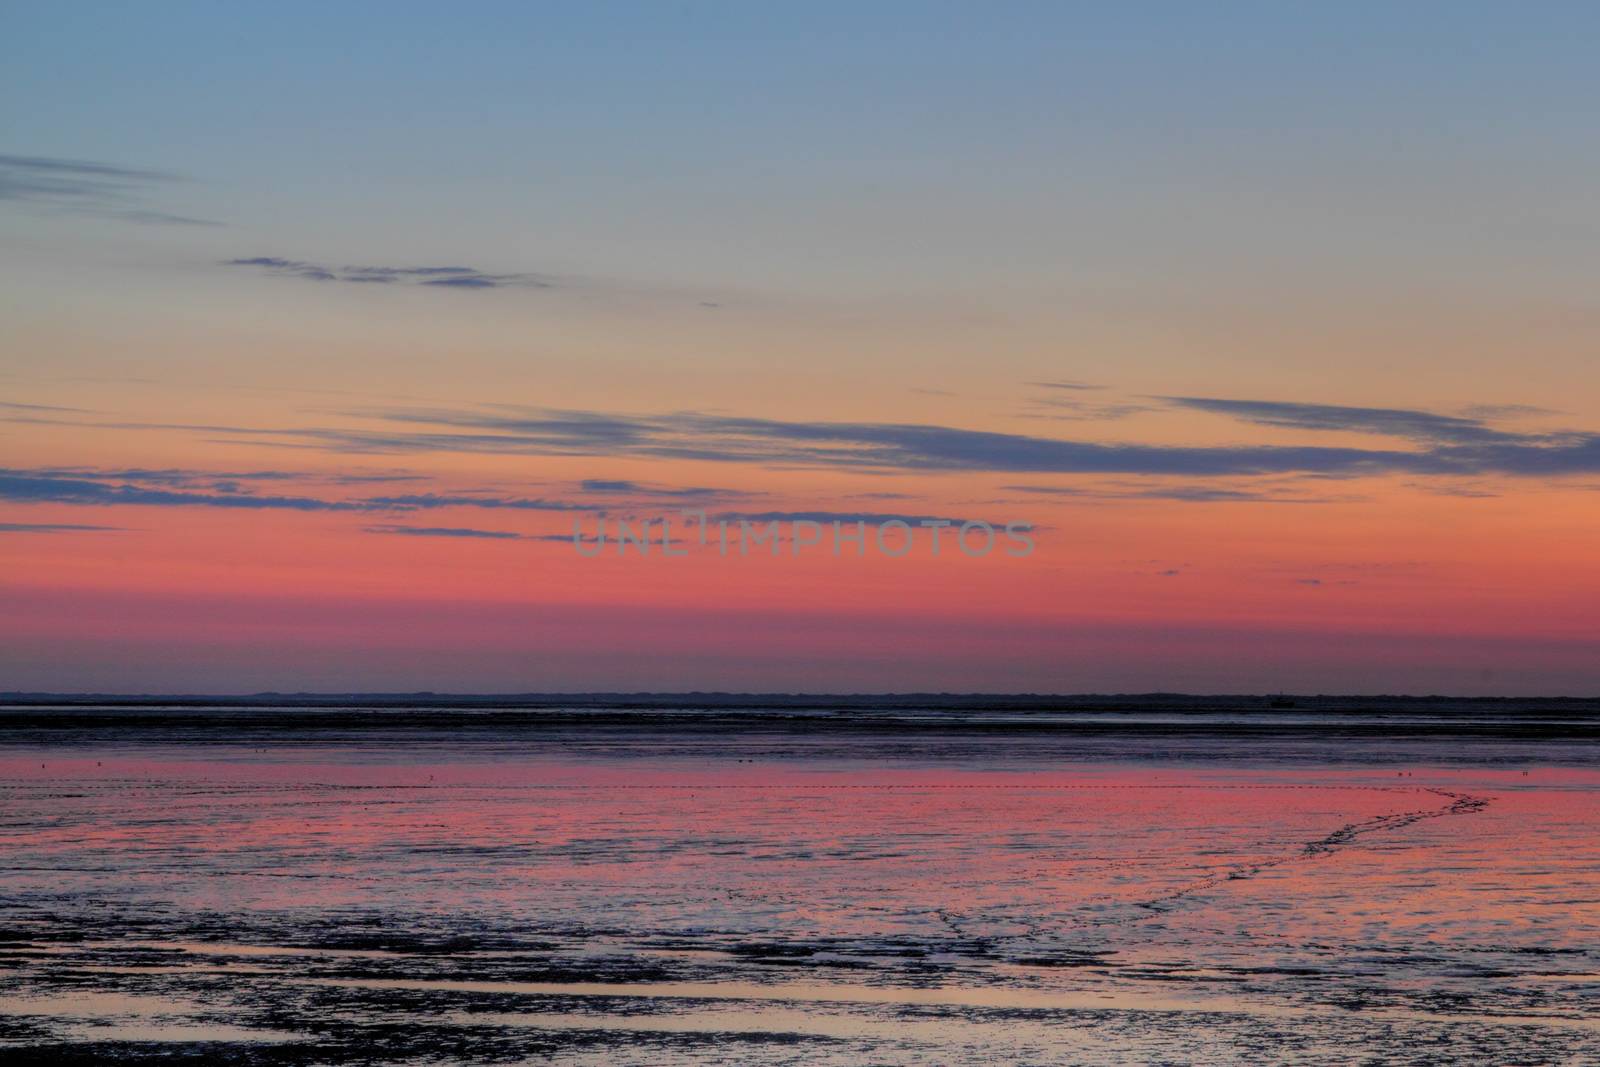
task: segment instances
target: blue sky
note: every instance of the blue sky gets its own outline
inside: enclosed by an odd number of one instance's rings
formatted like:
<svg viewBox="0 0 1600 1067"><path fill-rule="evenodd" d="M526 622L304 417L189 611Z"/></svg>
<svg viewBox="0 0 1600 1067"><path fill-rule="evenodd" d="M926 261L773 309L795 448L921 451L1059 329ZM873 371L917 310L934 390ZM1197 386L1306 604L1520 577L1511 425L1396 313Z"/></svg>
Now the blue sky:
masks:
<svg viewBox="0 0 1600 1067"><path fill-rule="evenodd" d="M1002 286L1024 277L1080 277L1092 269L1062 253L1066 239L1099 276L1177 277L1211 263L1258 278L1314 244L1326 284L1351 283L1359 268L1458 271L1448 253L1494 241L1573 267L1561 228L1596 223L1574 159L1593 160L1585 110L1597 89L1590 48L1600 15L1586 6L1166 4L538 5L479 3L441 19L437 4L99 5L11 8L3 74L7 141L21 154L117 161L191 175L197 184L173 194L190 213L274 231L375 256L456 244L505 260L537 241L539 254L572 269L710 283L741 279L806 290L882 288L885 269L904 284ZM1461 216L1475 202L1495 224L1486 234Z"/></svg>
<svg viewBox="0 0 1600 1067"><path fill-rule="evenodd" d="M90 667L109 689L131 662L164 664L248 687L414 684L418 649L488 648L497 687L633 685L898 687L902 662L937 667L944 688L1338 688L1355 676L1388 687L1562 689L1590 684L1600 576L1595 557L1600 239L1597 7L1458 4L193 4L10 5L0 16L0 525L14 605L0 663L59 689ZM744 576L705 561L675 574L579 567L560 543L572 513L673 508L686 494L752 513L986 516L1035 522L1041 550L1023 569L799 569ZM698 617L718 638L685 674L604 651L576 660L558 621L576 604L594 617ZM906 627L898 645L788 647L785 631L883 633L954 603L1028 645L935 649ZM1268 665L1242 637L1221 657L1161 637L1174 629L1304 637ZM1121 633L1115 670L1083 635ZM296 679L307 647L337 672ZM458 622L427 628L432 604Z"/></svg>

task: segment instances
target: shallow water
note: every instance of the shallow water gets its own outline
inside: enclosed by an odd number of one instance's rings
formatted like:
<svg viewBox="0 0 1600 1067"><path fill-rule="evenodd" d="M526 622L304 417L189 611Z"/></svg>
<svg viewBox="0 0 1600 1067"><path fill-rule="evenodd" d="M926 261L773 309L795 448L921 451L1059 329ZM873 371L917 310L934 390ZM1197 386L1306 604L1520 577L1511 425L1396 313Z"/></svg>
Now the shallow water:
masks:
<svg viewBox="0 0 1600 1067"><path fill-rule="evenodd" d="M83 710L45 709L11 721L0 754L0 1042L62 1057L256 1062L883 1063L1036 1062L1597 1062L1600 1051L1600 761L1584 709L1562 709L1564 726L1485 728L1483 715L1396 738L1393 713L1322 732L1304 711L1247 743L1232 731L1242 717L1149 711L1119 732L1092 710L1013 730L997 712L946 711L865 729L786 715L753 728L695 709L586 723L581 709L535 722L487 710L460 727L447 715L362 713L316 722L269 710L119 710L116 730Z"/></svg>

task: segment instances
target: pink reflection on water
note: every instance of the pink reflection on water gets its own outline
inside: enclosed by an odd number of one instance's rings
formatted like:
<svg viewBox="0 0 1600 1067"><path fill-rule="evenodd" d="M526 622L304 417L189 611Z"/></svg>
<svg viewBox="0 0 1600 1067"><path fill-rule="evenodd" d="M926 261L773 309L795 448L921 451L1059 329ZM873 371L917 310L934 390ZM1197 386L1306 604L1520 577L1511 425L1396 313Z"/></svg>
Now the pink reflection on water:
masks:
<svg viewBox="0 0 1600 1067"><path fill-rule="evenodd" d="M1331 1007L1358 1008L1374 1026L1545 1027L1531 1048L1587 1039L1599 987L1600 897L1600 773L1590 769L1070 763L1013 769L905 759L622 758L589 751L278 746L262 750L192 745L148 752L49 749L0 757L0 899L13 926L32 935L33 1004L74 1041L88 1024L54 1001L61 981L92 995L119 982L178 982L294 1006L307 988L371 995L521 997L498 1016L435 1006L440 1020L545 1031L792 1031L874 1043L921 1040L941 1049L971 1046L975 1063L1014 1042L1058 1053L1078 1042L1114 1062L1119 1031L1064 1030L1050 1021L962 1022L964 1010L1181 1014L1162 1056L1183 1048L1182 1033L1211 1033L1224 1049L1256 1017L1335 1050L1345 1039L1323 1024ZM233 1010L225 1005L146 1021L136 1013L97 1033L199 1033ZM617 999L633 992L667 1006L641 1014Z"/></svg>
<svg viewBox="0 0 1600 1067"><path fill-rule="evenodd" d="M1092 935L1101 941L1134 926L1144 947L1168 937L1203 939L1211 956L1244 942L1252 953L1322 939L1540 945L1596 932L1596 908L1572 892L1595 878L1596 772L1577 768L1504 771L1419 768L1405 775L1374 768L1219 769L1102 765L1017 773L963 769L672 762L646 765L536 758L377 764L281 753L252 761L114 756L0 760L13 822L1 841L12 892L95 887L189 908L251 910L393 906L439 912L487 912L544 923L604 914L612 925L658 933L744 933L791 938L893 937L1058 939ZM1488 797L1483 811L1450 814L1453 795Z"/></svg>

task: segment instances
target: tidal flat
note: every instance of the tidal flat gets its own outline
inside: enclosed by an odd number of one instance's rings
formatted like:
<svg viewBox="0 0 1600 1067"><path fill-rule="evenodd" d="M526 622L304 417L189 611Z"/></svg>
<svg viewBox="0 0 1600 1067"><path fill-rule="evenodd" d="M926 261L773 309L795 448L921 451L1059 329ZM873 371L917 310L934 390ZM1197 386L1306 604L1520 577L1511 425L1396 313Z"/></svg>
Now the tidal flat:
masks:
<svg viewBox="0 0 1600 1067"><path fill-rule="evenodd" d="M1332 700L1274 709L1258 698L989 699L476 701L18 702L0 706L0 1059L22 1063L467 1064L1444 1063L1600 1063L1600 713L1592 703Z"/></svg>

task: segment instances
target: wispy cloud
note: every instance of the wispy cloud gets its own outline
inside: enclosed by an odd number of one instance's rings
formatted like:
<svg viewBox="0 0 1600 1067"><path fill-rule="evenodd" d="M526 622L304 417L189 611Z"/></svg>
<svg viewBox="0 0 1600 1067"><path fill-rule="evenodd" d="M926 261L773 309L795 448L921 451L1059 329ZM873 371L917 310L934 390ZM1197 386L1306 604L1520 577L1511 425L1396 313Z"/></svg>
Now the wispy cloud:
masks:
<svg viewBox="0 0 1600 1067"><path fill-rule="evenodd" d="M418 527L401 525L383 524L364 528L365 532L372 533L421 537L511 540L520 539L523 535L508 531L497 531L456 527Z"/></svg>
<svg viewBox="0 0 1600 1067"><path fill-rule="evenodd" d="M1477 486L1446 483L1433 483L1414 481L1406 483L1409 488L1434 495L1455 497L1467 499L1489 499L1499 497L1501 494Z"/></svg>
<svg viewBox="0 0 1600 1067"><path fill-rule="evenodd" d="M410 431L317 429L278 431L353 453L478 452L501 454L626 456L815 467L934 472L970 471L1158 475L1177 477L1253 476L1287 474L1379 475L1383 474L1442 475L1498 474L1529 476L1600 472L1600 435L1572 434L1555 437L1454 430L1471 444L1437 443L1431 448L1384 449L1314 445L1180 446L1079 441L924 424L798 422L685 412L650 416L535 409L521 415L502 411L409 410L371 413L379 421L420 427ZM1417 422L1385 420L1391 431L1415 437Z"/></svg>
<svg viewBox="0 0 1600 1067"><path fill-rule="evenodd" d="M198 506L256 510L333 511L377 510L352 502L326 500L302 496L256 495L234 492L205 492L168 489L126 482L104 481L12 470L0 470L0 499L25 503L55 503L93 505Z"/></svg>
<svg viewBox="0 0 1600 1067"><path fill-rule="evenodd" d="M1490 420L1501 419L1534 418L1565 414L1555 409L1523 404L1480 404L1470 406L1463 410L1463 414L1471 418Z"/></svg>
<svg viewBox="0 0 1600 1067"><path fill-rule="evenodd" d="M83 524L55 523L24 523L0 522L0 533L38 533L43 534L56 533L124 531L123 527Z"/></svg>
<svg viewBox="0 0 1600 1067"><path fill-rule="evenodd" d="M27 473L36 476L86 479L99 482L124 481L149 486L210 489L222 492L241 492L247 483L319 483L346 486L420 481L421 475L409 473L324 472L269 469L237 470L214 470L179 468L139 468L54 466L28 469Z"/></svg>
<svg viewBox="0 0 1600 1067"><path fill-rule="evenodd" d="M507 510L569 512L575 511L594 512L597 508L592 504L540 498L508 497L489 495L422 493L364 498L359 502L373 509L424 510L461 507Z"/></svg>
<svg viewBox="0 0 1600 1067"><path fill-rule="evenodd" d="M1197 503L1224 503L1237 502L1260 503L1316 504L1347 502L1354 498L1307 495L1283 486L1242 488L1232 486L1192 485L1131 486L1127 485L1086 486L1006 485L1005 490L1044 496L1069 497L1090 500L1152 500Z"/></svg>
<svg viewBox="0 0 1600 1067"><path fill-rule="evenodd" d="M22 420L107 428L186 430L217 439L239 439L348 454L386 455L440 453L546 456L625 457L751 464L772 468L844 469L873 474L969 472L1126 475L1195 479L1277 476L1340 478L1397 474L1431 479L1480 477L1549 478L1600 473L1600 434L1574 431L1545 434L1513 433L1471 419L1422 411L1174 397L1173 405L1207 409L1241 420L1294 429L1354 429L1395 439L1393 448L1317 444L1179 445L1074 440L928 424L772 420L688 411L651 415L496 406L477 409L384 409L345 413L376 426L234 427L202 425L118 423L17 416ZM550 507L547 500L521 506Z"/></svg>
<svg viewBox="0 0 1600 1067"><path fill-rule="evenodd" d="M1417 410L1343 406L1303 403L1193 397L1158 397L1168 404L1222 415L1246 422L1275 427L1308 430L1357 432L1429 442L1470 443L1525 441L1525 436L1496 430L1479 417L1452 416Z"/></svg>
<svg viewBox="0 0 1600 1067"><path fill-rule="evenodd" d="M543 534L541 535L523 535L523 540L539 542L571 544L575 543L600 545L604 543L603 539L595 535L571 534ZM674 538L668 543L675 544L681 543L680 539ZM654 543L661 544L659 537Z"/></svg>
<svg viewBox="0 0 1600 1067"><path fill-rule="evenodd" d="M341 485L355 485L406 482L417 481L421 479L420 475L405 473L372 474L360 473L341 473L323 476L331 483Z"/></svg>
<svg viewBox="0 0 1600 1067"><path fill-rule="evenodd" d="M580 484L580 490L586 493L627 495L633 497L673 499L706 499L750 496L750 492L712 487L679 487L663 486L620 479L585 479Z"/></svg>
<svg viewBox="0 0 1600 1067"><path fill-rule="evenodd" d="M1034 419L1046 419L1060 421L1111 421L1154 410L1151 405L1132 402L1091 402L1067 395L1054 394L1031 398L1028 402L1033 409L1022 417Z"/></svg>
<svg viewBox="0 0 1600 1067"><path fill-rule="evenodd" d="M811 521L824 525L830 525L835 522L850 525L860 522L876 525L892 522L903 522L914 527L923 522L942 522L958 527L970 520L950 517L910 514L821 511L802 511L772 511L752 513L729 512L710 516L711 521L745 522L756 523ZM998 527L1004 526L1004 522L990 524Z"/></svg>
<svg viewBox="0 0 1600 1067"><path fill-rule="evenodd" d="M235 470L211 471L175 468L117 468L49 467L35 469L32 473L71 478L86 478L99 481L118 480L177 487L208 487L223 483L234 484L242 482L302 480L312 476L295 472L276 470Z"/></svg>
<svg viewBox="0 0 1600 1067"><path fill-rule="evenodd" d="M248 491L242 483L213 473L163 471L96 471L47 469L0 469L0 499L16 503L49 503L110 506L206 507L245 510L281 510L307 512L411 512L464 508L524 511L605 513L592 503L469 492L451 493L421 493L336 499L320 496L259 493ZM279 472L235 472L235 477L268 476Z"/></svg>
<svg viewBox="0 0 1600 1067"><path fill-rule="evenodd" d="M145 200L156 189L185 181L181 176L163 171L130 168L102 162L0 154L0 200L61 212L90 215L152 225L209 226L217 223L151 208Z"/></svg>
<svg viewBox="0 0 1600 1067"><path fill-rule="evenodd" d="M556 283L545 276L526 273L491 273L464 266L337 266L308 261L267 256L225 260L223 266L255 269L274 276L322 282L340 282L360 284L394 284L456 289L490 289L510 286L526 288L550 288Z"/></svg>
<svg viewBox="0 0 1600 1067"><path fill-rule="evenodd" d="M0 409L20 411L84 414L90 413L86 409L49 405L15 402L8 402L0 401Z"/></svg>

